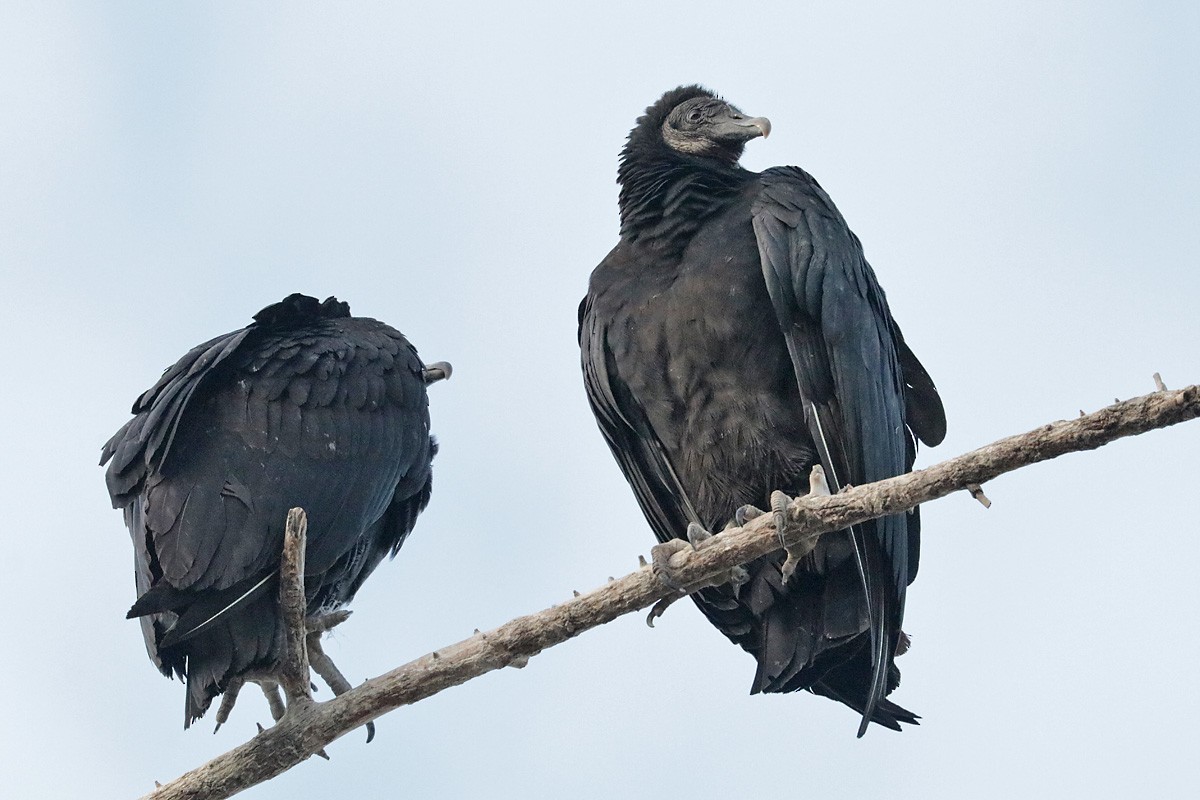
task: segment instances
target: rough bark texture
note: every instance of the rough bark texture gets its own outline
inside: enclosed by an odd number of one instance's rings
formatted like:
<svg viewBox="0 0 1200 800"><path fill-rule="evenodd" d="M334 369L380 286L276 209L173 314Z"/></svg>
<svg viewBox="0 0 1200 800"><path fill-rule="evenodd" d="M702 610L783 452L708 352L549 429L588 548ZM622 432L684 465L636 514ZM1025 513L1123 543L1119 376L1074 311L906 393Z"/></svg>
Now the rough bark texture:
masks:
<svg viewBox="0 0 1200 800"><path fill-rule="evenodd" d="M326 702L302 704L289 710L283 720L254 738L145 796L154 800L175 800L179 798L224 798L282 773L342 735L395 708L415 702L490 671L523 662L540 651L673 594L645 568L554 607L515 620L414 660ZM1179 390L1158 392L1116 404L1072 420L1056 422L999 441L925 469L830 496L796 500L789 508L788 542L792 545L801 539L904 510L987 481L1003 473L1072 452L1094 449L1118 439L1200 417L1200 385ZM674 577L687 585L781 547L769 513L738 529L727 531L702 550L686 554Z"/></svg>
<svg viewBox="0 0 1200 800"><path fill-rule="evenodd" d="M302 508L293 508L288 511L280 570L279 598L285 630L285 653L280 672L280 680L288 699L289 708L298 703L303 704L312 700L309 664L307 651L306 604L303 578L305 567L307 516Z"/></svg>

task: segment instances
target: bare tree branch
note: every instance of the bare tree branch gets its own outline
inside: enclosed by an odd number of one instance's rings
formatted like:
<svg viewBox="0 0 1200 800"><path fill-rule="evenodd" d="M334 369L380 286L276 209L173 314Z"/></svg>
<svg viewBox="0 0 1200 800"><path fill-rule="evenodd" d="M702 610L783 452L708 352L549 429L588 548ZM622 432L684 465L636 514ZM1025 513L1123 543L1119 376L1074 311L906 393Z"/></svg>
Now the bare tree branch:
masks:
<svg viewBox="0 0 1200 800"><path fill-rule="evenodd" d="M673 594L643 566L638 571L553 607L517 619L414 660L326 702L308 704L292 710L274 727L145 796L149 799L224 798L282 773L349 731L400 706L410 704L495 669L520 665L542 650ZM980 485L1006 472L1072 452L1094 449L1118 439L1200 417L1200 385L1180 390L1158 392L1116 404L1072 420L1055 422L993 443L926 469L823 497L801 498L788 507L787 544L878 517L899 512L963 489L981 495ZM686 586L781 547L770 514L764 514L741 528L724 532L702 550L686 553L673 573Z"/></svg>
<svg viewBox="0 0 1200 800"><path fill-rule="evenodd" d="M304 586L307 517L303 508L293 508L288 511L280 571L279 597L285 631L284 661L280 670L280 681L287 696L289 709L312 702L306 624L306 602Z"/></svg>

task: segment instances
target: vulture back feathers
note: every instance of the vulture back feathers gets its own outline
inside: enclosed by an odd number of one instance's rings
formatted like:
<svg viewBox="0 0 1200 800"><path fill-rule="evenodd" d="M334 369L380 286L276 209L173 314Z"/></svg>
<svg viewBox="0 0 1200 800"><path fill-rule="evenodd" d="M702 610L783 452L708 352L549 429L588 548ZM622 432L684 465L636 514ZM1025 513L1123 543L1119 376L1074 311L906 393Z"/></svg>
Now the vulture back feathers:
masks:
<svg viewBox="0 0 1200 800"><path fill-rule="evenodd" d="M424 366L411 344L396 330L374 319L351 317L347 304L295 294L259 312L250 326L212 339L189 351L134 403L133 416L102 448L112 506L122 510L134 545L137 598L128 616L140 618L148 654L163 674L187 679L185 728L234 680L270 673L280 661L284 637L277 603L278 573L287 510L300 505L308 514L305 586L309 616L343 607L384 557L397 552L429 500L435 441L431 438Z"/></svg>

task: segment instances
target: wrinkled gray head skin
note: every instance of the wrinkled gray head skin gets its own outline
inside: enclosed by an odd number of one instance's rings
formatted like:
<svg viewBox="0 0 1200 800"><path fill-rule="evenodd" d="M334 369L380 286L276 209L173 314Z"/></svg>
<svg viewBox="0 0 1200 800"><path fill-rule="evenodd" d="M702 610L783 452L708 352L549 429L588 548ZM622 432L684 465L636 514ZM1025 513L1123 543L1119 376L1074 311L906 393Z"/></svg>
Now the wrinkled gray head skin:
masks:
<svg viewBox="0 0 1200 800"><path fill-rule="evenodd" d="M745 143L755 138L769 135L771 127L769 120L763 117L749 117L733 106L717 97L699 96L686 100L673 108L667 116L661 127L664 142L675 151L691 155L735 161L740 157Z"/></svg>

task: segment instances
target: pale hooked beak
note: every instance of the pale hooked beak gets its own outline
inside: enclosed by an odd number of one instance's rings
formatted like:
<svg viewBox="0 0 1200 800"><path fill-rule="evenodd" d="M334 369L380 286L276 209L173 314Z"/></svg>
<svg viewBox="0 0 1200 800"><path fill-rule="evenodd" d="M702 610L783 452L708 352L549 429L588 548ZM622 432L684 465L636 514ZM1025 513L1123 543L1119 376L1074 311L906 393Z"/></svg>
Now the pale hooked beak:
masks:
<svg viewBox="0 0 1200 800"><path fill-rule="evenodd" d="M771 131L771 124L768 118L762 117L753 117L745 120L744 124L751 125L757 128L763 138L768 137Z"/></svg>
<svg viewBox="0 0 1200 800"><path fill-rule="evenodd" d="M426 366L423 371L423 379L427 385L450 378L452 374L452 366L447 362L435 362Z"/></svg>
<svg viewBox="0 0 1200 800"><path fill-rule="evenodd" d="M747 141L760 136L767 137L771 130L771 123L766 117L747 117L734 108L729 115L721 123L726 137L742 141Z"/></svg>

